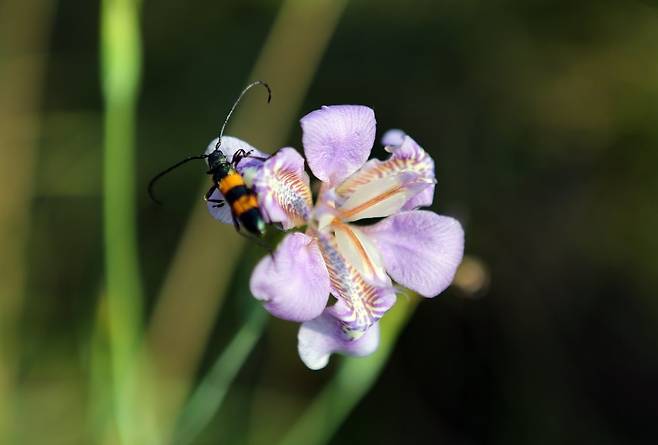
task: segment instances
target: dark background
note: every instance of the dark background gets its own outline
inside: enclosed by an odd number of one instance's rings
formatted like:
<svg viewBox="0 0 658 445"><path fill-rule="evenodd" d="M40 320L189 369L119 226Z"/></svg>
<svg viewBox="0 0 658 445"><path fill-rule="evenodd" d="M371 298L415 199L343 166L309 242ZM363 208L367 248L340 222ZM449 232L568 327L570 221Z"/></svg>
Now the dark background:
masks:
<svg viewBox="0 0 658 445"><path fill-rule="evenodd" d="M658 351L657 347L658 229L658 7L651 1L349 1L293 119L284 130L284 144L302 149L298 118L324 104L362 103L376 110L379 137L388 127L404 128L435 157L438 183L434 211L459 218L466 230L466 258L480 276L471 287L459 282L436 299L423 301L404 331L380 379L331 440L332 444L372 443L515 444L595 443L604 444L654 443L658 437ZM40 58L41 74L32 82L34 128L25 229L25 296L18 327L19 345L13 356L19 370L16 384L23 429L39 429L32 443L89 443L89 433L82 423L93 396L85 383L88 343L95 321L103 275L102 208L102 98L99 79L99 5L92 1L64 0L49 3L29 2L16 15L42 32L26 54ZM147 0L142 7L143 71L137 126L139 248L148 321L193 206L199 206L200 168L185 167L159 185L168 205L157 209L142 191L151 175L184 156L202 151L250 74L281 4L273 0L230 2ZM296 326L273 319L228 397L231 404L198 443L272 443L330 377L335 363L319 374L306 370L296 356ZM230 231L203 233L222 255L215 268L225 269L241 258L239 250L223 250ZM212 361L228 334L221 323L214 325L199 373ZM234 135L250 142L272 112L264 109ZM264 150L272 152L280 141L258 140ZM306 35L290 28L293 43L303 44ZM273 81L274 102L285 102Z"/></svg>

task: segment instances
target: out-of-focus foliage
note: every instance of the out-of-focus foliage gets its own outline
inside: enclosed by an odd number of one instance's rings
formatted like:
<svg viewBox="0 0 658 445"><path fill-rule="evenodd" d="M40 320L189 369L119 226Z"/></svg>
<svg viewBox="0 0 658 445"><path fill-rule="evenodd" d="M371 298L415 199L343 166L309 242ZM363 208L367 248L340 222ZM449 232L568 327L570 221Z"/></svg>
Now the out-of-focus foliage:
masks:
<svg viewBox="0 0 658 445"><path fill-rule="evenodd" d="M437 212L458 217L466 229L466 262L455 285L437 299L421 302L401 335L379 380L333 436L330 443L653 443L658 437L654 408L658 399L658 236L658 173L658 6L649 1L483 0L352 1L333 16L318 13L324 2L286 1L299 26L284 26L277 57L258 68L283 81L292 73L311 82L272 83L274 101L270 107L253 98L232 133L270 152L286 144L302 148L296 120L277 121L283 108L296 118L324 104L357 103L374 107L381 132L393 126L407 130L437 160ZM104 425L106 387L108 312L104 305L103 190L102 172L103 110L99 66L100 4L76 0L47 2L8 0L0 11L0 199L1 310L0 425L19 444L116 443L112 425ZM143 336L162 340L157 351L163 362L193 379L181 385L175 378L152 382L155 395L174 400L199 383L237 331L251 301L236 283L245 281L259 248L251 246L244 256L237 235L211 221L198 236L214 255L199 252L186 275L201 288L213 274L213 300L178 293L181 318L156 317L161 291L174 279L169 269L190 233L185 232L191 213L200 206L203 165L188 165L161 182L158 190L167 205L158 208L148 200L144 189L151 176L184 156L200 153L215 134L234 97L250 79L284 4L278 1L163 1L141 3L143 70L136 121L138 248L144 292ZM321 374L307 371L296 356L296 325L272 319L216 414L195 443L268 444L281 440L341 365L338 359ZM197 350L172 353L201 323L189 313L205 315L208 339ZM168 320L154 332L146 331L154 320ZM327 33L326 52L315 33ZM314 43L316 62L304 52Z"/></svg>

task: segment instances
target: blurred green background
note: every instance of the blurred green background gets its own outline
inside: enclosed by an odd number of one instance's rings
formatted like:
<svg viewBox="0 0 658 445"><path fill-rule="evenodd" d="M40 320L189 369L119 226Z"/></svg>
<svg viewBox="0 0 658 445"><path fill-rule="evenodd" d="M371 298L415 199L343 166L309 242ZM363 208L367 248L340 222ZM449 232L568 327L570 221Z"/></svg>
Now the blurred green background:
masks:
<svg viewBox="0 0 658 445"><path fill-rule="evenodd" d="M457 444L654 443L658 438L658 235L658 5L652 1L446 0L335 0L157 1L5 0L0 8L0 444L119 444L428 443ZM201 164L184 167L158 184L164 207L149 202L145 189L151 176L181 158L204 150L242 86L257 78L270 82L274 100L267 106L260 91L252 93L239 108L227 132L269 152L287 144L302 149L298 118L324 104L362 103L376 109L379 136L392 126L406 130L435 157L438 182L435 211L457 217L466 230L466 257L453 286L438 298L421 302L405 326L415 300L403 297L386 330L382 354L358 361L335 358L321 373L307 370L296 356L296 325L266 317L248 294L249 269L263 252L208 216L201 198L208 180Z"/></svg>

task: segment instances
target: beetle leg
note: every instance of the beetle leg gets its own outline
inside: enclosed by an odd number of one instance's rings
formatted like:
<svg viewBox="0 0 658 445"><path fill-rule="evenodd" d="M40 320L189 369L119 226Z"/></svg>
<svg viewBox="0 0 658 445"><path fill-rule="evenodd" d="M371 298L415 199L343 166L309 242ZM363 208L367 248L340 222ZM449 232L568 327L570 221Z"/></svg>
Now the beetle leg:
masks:
<svg viewBox="0 0 658 445"><path fill-rule="evenodd" d="M216 208L222 207L225 205L225 201L221 199L212 199L210 198L214 192L217 188L217 185L213 184L209 189L204 195L204 200L207 202L214 203L213 207Z"/></svg>
<svg viewBox="0 0 658 445"><path fill-rule="evenodd" d="M236 217L233 213L231 213L235 229L238 233L242 235L240 228L239 222L238 221Z"/></svg>
<svg viewBox="0 0 658 445"><path fill-rule="evenodd" d="M217 185L215 184L213 184L205 194L204 197L204 199L205 201L209 201L213 202L210 199L211 195L213 194L216 189L217 191Z"/></svg>

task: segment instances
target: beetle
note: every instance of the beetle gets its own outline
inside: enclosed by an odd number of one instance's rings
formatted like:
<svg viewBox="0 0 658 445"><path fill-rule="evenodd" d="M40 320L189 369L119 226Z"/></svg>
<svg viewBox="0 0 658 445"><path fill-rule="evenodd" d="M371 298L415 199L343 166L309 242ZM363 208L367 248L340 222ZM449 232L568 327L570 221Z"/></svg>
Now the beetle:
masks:
<svg viewBox="0 0 658 445"><path fill-rule="evenodd" d="M191 160L206 159L208 166L207 174L211 175L212 185L204 196L206 201L213 203L215 207L221 207L227 204L230 209L236 231L240 232L240 226L251 234L259 238L265 236L266 224L259 207L256 193L246 184L244 179L237 169L238 163L245 157L260 159L267 159L256 156L252 156L250 151L240 149L236 151L230 161L221 149L222 137L227 124L233 112L244 95L254 86L261 85L268 90L268 104L271 100L271 90L268 84L260 80L247 85L242 91L231 108L224 121L216 144L213 150L202 155L187 157L154 176L149 183L148 188L149 195L154 202L160 203L155 197L153 190L155 182L168 173ZM210 197L217 189L224 195L224 200L217 200Z"/></svg>

